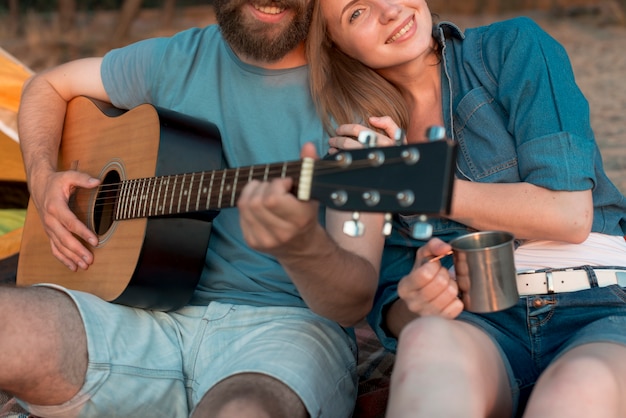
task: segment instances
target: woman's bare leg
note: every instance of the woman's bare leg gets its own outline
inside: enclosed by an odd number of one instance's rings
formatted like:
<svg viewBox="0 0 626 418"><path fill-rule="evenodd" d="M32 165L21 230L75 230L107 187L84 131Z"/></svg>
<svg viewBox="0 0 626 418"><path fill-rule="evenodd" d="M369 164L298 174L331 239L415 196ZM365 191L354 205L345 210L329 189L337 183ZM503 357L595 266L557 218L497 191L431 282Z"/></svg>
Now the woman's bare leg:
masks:
<svg viewBox="0 0 626 418"><path fill-rule="evenodd" d="M617 418L626 416L626 346L612 343L594 343L576 347L562 356L543 373L532 392L525 414L529 417L585 417L604 418L612 417Z"/></svg>
<svg viewBox="0 0 626 418"><path fill-rule="evenodd" d="M511 415L512 402L509 383L505 368L499 352L489 337L478 329L466 323L437 317L423 317L407 325L400 335L396 361L392 375L387 413L389 418L410 417L446 418L453 417L502 417Z"/></svg>

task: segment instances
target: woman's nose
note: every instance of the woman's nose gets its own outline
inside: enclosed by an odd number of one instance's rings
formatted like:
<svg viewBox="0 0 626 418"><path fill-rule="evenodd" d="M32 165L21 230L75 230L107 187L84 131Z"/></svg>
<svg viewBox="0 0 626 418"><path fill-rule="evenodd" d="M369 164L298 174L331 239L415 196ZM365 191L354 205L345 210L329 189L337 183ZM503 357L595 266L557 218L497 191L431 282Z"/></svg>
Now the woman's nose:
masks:
<svg viewBox="0 0 626 418"><path fill-rule="evenodd" d="M379 0L379 6L381 10L381 22L384 23L397 19L400 14L401 10L401 5L397 4L397 0Z"/></svg>

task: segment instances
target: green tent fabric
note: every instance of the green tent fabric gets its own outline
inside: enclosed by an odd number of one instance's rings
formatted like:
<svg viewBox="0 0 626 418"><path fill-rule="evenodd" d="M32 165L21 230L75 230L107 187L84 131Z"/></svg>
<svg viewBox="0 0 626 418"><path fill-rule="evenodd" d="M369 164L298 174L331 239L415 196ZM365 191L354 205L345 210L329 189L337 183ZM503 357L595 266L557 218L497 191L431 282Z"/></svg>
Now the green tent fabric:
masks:
<svg viewBox="0 0 626 418"><path fill-rule="evenodd" d="M23 226L25 218L25 210L21 209L0 209L0 217L4 221L0 225L0 234L4 234L17 229Z"/></svg>

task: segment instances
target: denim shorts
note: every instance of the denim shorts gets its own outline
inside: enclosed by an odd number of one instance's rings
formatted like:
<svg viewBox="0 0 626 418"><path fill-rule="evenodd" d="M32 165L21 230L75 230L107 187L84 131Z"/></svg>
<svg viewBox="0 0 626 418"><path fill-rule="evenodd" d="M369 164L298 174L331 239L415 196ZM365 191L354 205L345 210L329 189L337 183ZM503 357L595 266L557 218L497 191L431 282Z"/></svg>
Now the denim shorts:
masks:
<svg viewBox="0 0 626 418"><path fill-rule="evenodd" d="M207 306L190 306L168 313L136 309L109 303L89 294L61 289L71 296L78 307L86 329L88 345L88 368L85 384L75 397L63 405L51 406L22 405L36 416L72 418L102 416L171 418L188 417L196 404L213 385L230 376L240 373L260 373L271 376L286 384L301 398L311 417L350 417L353 410L357 388L356 363L356 344L348 332L336 324L313 313L309 309L294 307L259 307L212 302Z"/></svg>
<svg viewBox="0 0 626 418"><path fill-rule="evenodd" d="M525 296L521 297L516 306L503 311L485 314L477 314L464 311L458 319L468 322L485 331L492 339L500 351L509 375L513 398L514 411L522 411L539 376L557 357L576 346L596 342L610 342L626 345L626 289L616 285L572 292Z"/></svg>

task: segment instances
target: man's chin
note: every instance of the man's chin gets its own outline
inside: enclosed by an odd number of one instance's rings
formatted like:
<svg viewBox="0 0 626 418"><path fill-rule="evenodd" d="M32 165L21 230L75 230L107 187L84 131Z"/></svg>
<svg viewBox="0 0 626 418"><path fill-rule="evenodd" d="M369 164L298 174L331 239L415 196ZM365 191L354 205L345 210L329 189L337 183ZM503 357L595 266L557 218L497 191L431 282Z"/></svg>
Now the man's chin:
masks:
<svg viewBox="0 0 626 418"><path fill-rule="evenodd" d="M217 21L221 28L223 36L237 54L251 59L258 62L275 62L283 58L306 38L312 7L301 17L297 9L289 8L282 12L275 14L261 12L248 3L237 6L224 4L223 9L216 11ZM228 0L217 0L217 2L223 2Z"/></svg>

